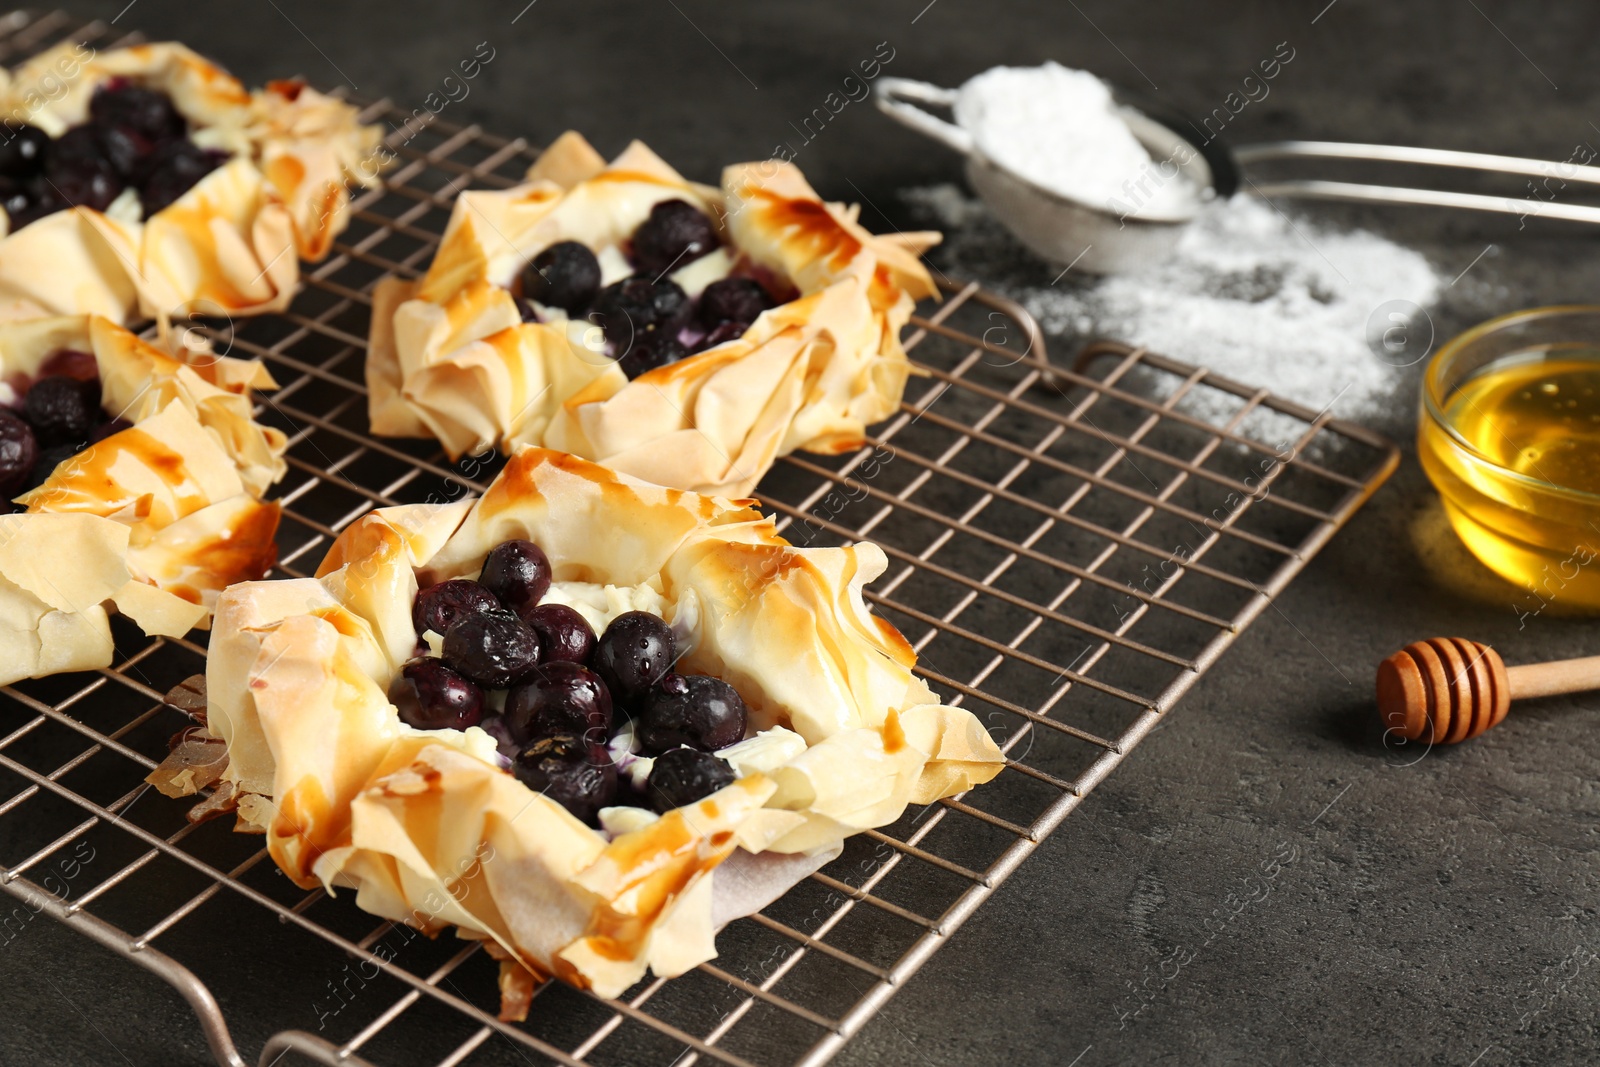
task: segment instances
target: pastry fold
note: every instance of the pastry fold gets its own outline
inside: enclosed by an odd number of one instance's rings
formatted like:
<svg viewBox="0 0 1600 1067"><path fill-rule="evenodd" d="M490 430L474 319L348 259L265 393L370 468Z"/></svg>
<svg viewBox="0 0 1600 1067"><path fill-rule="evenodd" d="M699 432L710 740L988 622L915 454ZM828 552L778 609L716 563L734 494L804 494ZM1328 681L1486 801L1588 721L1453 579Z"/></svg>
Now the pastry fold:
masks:
<svg viewBox="0 0 1600 1067"><path fill-rule="evenodd" d="M525 446L478 501L379 509L357 521L335 542L315 579L240 584L221 597L208 662L208 731L229 745L222 786L238 794L241 825L265 831L274 859L300 886L354 889L360 907L432 932L453 925L509 962L502 984L512 1014L528 975L554 975L606 997L618 996L647 972L673 976L715 955L714 928L765 903L834 854L847 835L895 821L910 803L924 804L993 779L1005 760L971 713L941 704L912 670L915 656L898 631L866 610L861 588L886 568L875 545L800 549L785 544L769 520L741 502L658 487L565 454ZM417 642L409 614L419 583L475 574L494 545L520 536L542 545L558 580L656 587L688 649L678 669L721 677L735 685L753 712L753 727L781 741L736 763L741 778L709 797L608 839L503 769L492 739L480 729L419 731L403 725L384 694Z"/></svg>
<svg viewBox="0 0 1600 1067"><path fill-rule="evenodd" d="M87 120L93 91L109 81L128 81L166 92L191 125L191 140L202 147L230 152L233 157L168 206L145 220L78 207L55 212L11 233L8 219L0 229L0 318L95 313L121 325L137 318L247 315L286 309L297 285L300 259L320 260L349 220L349 183L376 185L379 128L358 123L355 107L293 81L279 81L251 92L220 68L178 43L143 44L100 52L69 40L0 75L0 116L37 126L53 137Z"/></svg>
<svg viewBox="0 0 1600 1067"><path fill-rule="evenodd" d="M910 367L898 337L916 302L938 291L917 256L939 239L937 234L874 236L857 223L854 209L822 201L792 164L776 161L730 166L717 189L689 182L637 141L607 165L580 135L568 132L531 167L527 183L508 190L461 192L432 266L420 280L385 279L376 287L367 369L371 426L378 435L436 437L452 457L531 444L565 451L663 485L711 494L746 496L777 457L798 449L833 454L859 446L867 426L890 415L899 404ZM764 313L742 336L629 381L603 349L601 330L584 322L524 323L510 288L524 265L551 243L573 239L594 249L618 247L658 204L671 198L687 201L716 219L738 254L798 290L799 297Z"/></svg>
<svg viewBox="0 0 1600 1067"><path fill-rule="evenodd" d="M253 421L251 390L276 386L260 363L182 349L171 355L102 317L74 316L0 323L0 378L26 383L55 351L91 352L99 370L104 409L134 423L59 464L46 482L16 500L26 511L0 515L0 684L67 671L108 667L114 655L107 608L128 616L148 634L177 637L207 623L220 591L235 581L262 578L275 560L279 505L258 499L285 472L283 433Z"/></svg>

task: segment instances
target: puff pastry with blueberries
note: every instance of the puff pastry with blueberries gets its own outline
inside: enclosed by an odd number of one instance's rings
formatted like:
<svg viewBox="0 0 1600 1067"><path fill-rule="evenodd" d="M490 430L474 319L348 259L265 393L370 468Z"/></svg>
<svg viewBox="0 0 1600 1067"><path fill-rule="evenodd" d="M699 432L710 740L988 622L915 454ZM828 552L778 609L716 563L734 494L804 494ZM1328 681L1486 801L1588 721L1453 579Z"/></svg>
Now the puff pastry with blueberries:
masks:
<svg viewBox="0 0 1600 1067"><path fill-rule="evenodd" d="M258 499L284 472L285 437L253 420L251 390L275 385L261 364L178 347L173 355L101 317L73 316L0 323L0 513L0 563L0 684L67 671L108 666L114 653L107 612L120 611L151 635L179 636L206 623L220 591L232 582L262 577L274 561L279 506Z"/></svg>
<svg viewBox="0 0 1600 1067"><path fill-rule="evenodd" d="M143 44L100 52L69 40L0 75L0 220L0 319L93 312L121 324L137 318L246 315L286 308L298 281L298 259L320 259L348 222L349 184L376 185L379 129L358 123L355 107L290 80L253 91L179 43Z"/></svg>
<svg viewBox="0 0 1600 1067"><path fill-rule="evenodd" d="M502 963L504 1012L515 1017L535 976L552 975L614 998L646 973L673 976L715 955L714 929L764 903L836 854L845 837L994 778L1004 758L971 712L943 705L911 670L916 658L896 629L867 611L861 589L887 566L876 545L795 549L757 511L732 500L660 488L565 454L531 447L518 451L480 500L382 509L357 520L335 543L315 579L240 584L222 594L208 660L206 737L189 743L227 745L218 790L235 804L241 827L265 831L273 858L300 886L355 890L358 905L381 916L484 941ZM181 749L152 778L170 792L194 791L194 760Z"/></svg>
<svg viewBox="0 0 1600 1067"><path fill-rule="evenodd" d="M793 165L775 160L728 167L718 188L689 182L637 141L608 164L580 136L568 132L549 148L515 189L461 192L434 262L417 282L386 278L376 288L367 372L372 430L380 435L437 437L452 456L536 444L569 452L659 484L706 493L746 496L777 457L798 449L834 454L860 446L866 427L896 410L910 367L898 337L916 302L937 292L918 256L938 234L872 235L857 222L854 209L822 201Z"/></svg>

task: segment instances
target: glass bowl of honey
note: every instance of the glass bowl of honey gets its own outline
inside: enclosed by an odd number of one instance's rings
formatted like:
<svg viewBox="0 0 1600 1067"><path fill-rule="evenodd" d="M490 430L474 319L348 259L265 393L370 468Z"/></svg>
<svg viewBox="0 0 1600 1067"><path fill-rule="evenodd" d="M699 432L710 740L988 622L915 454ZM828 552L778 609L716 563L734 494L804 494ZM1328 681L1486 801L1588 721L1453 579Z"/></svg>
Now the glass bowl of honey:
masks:
<svg viewBox="0 0 1600 1067"><path fill-rule="evenodd" d="M1482 323L1448 342L1431 360L1423 377L1418 445L1422 467L1441 495L1449 520L1468 549L1492 570L1546 602L1600 610L1600 306L1559 306L1516 312Z"/></svg>

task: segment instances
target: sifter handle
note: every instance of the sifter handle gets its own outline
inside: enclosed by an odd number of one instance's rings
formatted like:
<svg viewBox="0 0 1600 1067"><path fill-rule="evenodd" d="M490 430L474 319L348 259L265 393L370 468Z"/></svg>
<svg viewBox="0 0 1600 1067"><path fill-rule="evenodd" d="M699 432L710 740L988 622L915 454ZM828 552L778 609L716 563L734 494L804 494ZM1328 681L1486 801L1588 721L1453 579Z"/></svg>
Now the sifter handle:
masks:
<svg viewBox="0 0 1600 1067"><path fill-rule="evenodd" d="M904 126L933 139L962 154L970 154L973 149L973 139L965 129L935 116L907 101L912 101L947 108L953 106L958 91L917 80L886 76L876 82L873 93L874 101L879 110Z"/></svg>

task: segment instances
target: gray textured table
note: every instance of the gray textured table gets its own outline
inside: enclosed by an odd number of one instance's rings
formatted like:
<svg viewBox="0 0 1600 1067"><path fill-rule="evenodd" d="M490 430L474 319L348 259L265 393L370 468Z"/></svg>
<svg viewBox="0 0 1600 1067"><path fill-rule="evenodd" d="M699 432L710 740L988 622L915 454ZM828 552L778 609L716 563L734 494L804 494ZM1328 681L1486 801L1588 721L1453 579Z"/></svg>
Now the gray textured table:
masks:
<svg viewBox="0 0 1600 1067"><path fill-rule="evenodd" d="M1528 706L1484 740L1411 763L1382 746L1368 697L1372 665L1404 642L1442 632L1493 642L1511 662L1595 652L1600 625L1550 611L1519 625L1516 590L1493 580L1440 532L1441 515L1410 449L1412 377L1379 426L1408 446L1400 473L1160 728L1033 857L840 1057L841 1064L1412 1062L1486 1066L1595 1060L1600 940L1595 701L1575 697ZM893 73L954 84L992 64L1058 60L1134 84L1152 80L1162 100L1201 111L1224 97L1279 40L1298 52L1268 100L1236 119L1235 140L1311 137L1415 143L1566 159L1578 141L1598 142L1600 70L1591 59L1600 7L1458 1L1380 5L1358 3L977 4L966 0L742 6L667 0L599 6L555 0L444 4L250 0L206 7L165 0L74 9L190 43L253 82L291 72L416 104L482 40L498 55L450 116L541 141L574 126L609 153L639 135L694 177L769 151L860 61L888 41ZM208 1063L191 1014L155 979L40 919L0 952L0 1062L11 1064ZM1593 300L1600 252L1586 233L1396 209L1348 216L1425 252L1447 277L1493 241L1469 288L1449 289L1433 317L1440 335L1517 306ZM854 103L804 148L798 162L827 196L869 199L868 222L899 221L898 188L958 177L955 161ZM1272 857L1290 856L1267 897L1248 904L1214 938L1204 920L1233 903L1242 879ZM1118 1017L1151 974L1162 992L1131 1022Z"/></svg>

